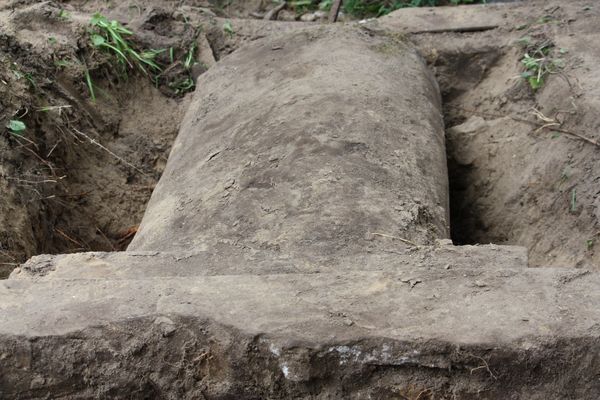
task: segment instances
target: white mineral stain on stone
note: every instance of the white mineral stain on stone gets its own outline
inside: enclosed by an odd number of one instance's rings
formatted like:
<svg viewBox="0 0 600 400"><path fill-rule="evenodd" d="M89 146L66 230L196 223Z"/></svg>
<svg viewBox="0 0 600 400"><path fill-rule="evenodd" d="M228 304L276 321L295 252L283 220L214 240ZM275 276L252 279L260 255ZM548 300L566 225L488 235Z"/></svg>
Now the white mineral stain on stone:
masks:
<svg viewBox="0 0 600 400"><path fill-rule="evenodd" d="M346 364L347 362L351 360L355 362L359 360L359 359L363 354L360 348L356 347L351 347L343 345L344 346L337 346L329 348L328 352L332 352L334 351L338 353L340 357L340 365Z"/></svg>
<svg viewBox="0 0 600 400"><path fill-rule="evenodd" d="M272 354L278 357L281 355L280 349L278 349L274 344L270 344L269 349Z"/></svg>
<svg viewBox="0 0 600 400"><path fill-rule="evenodd" d="M289 378L290 373L289 368L286 364L282 364L281 366L281 370L283 374L286 379Z"/></svg>

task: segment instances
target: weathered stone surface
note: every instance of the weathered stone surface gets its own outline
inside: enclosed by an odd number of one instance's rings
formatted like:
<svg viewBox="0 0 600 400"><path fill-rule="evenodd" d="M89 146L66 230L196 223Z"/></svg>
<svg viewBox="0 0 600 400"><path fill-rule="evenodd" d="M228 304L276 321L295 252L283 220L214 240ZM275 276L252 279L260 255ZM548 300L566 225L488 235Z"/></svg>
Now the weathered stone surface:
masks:
<svg viewBox="0 0 600 400"><path fill-rule="evenodd" d="M200 254L162 253L95 253L34 258L9 280L0 283L0 358L0 386L3 397L43 398L48 394L73 398L100 397L124 398L150 396L168 398L209 398L389 398L394 394L413 395L428 389L438 398L450 396L506 399L506 393L522 393L524 398L536 399L537 390L555 388L559 397L570 392L600 395L595 373L598 367L600 276L582 271L527 268L523 249L492 246L460 247L440 246L364 256L353 264L349 259L321 264L315 260L277 260L283 267L274 272L266 268L269 252L237 251L230 257L208 251Z"/></svg>
<svg viewBox="0 0 600 400"><path fill-rule="evenodd" d="M290 255L309 253L328 255L358 254L374 244L367 238L372 232L398 236L423 244L448 236L448 196L443 124L437 85L424 63L410 45L386 36L375 36L356 28L314 27L253 43L227 57L200 78L198 87L170 156L167 167L150 201L139 231L129 250L185 250L226 242L257 249L279 250Z"/></svg>
<svg viewBox="0 0 600 400"><path fill-rule="evenodd" d="M500 4L481 4L464 7L445 7L411 8L401 9L375 21L381 26L396 32L408 33L447 32L453 31L460 32L467 32L493 29L514 22L506 14L517 13L518 8L514 5Z"/></svg>
<svg viewBox="0 0 600 400"><path fill-rule="evenodd" d="M38 280L61 279L72 279L77 276L88 279L140 279L164 277L184 277L247 274L258 275L270 275L295 273L310 274L350 271L376 271L385 270L390 265L411 265L417 267L425 266L436 269L451 269L453 265L475 265L479 268L509 268L527 266L527 254L524 248L516 246L453 246L440 241L435 247L404 248L395 241L388 238L374 239L385 242L380 253L367 252L349 257L291 257L276 251L243 249L230 245L222 244L210 249L171 253L152 251L104 253L86 253L54 256L46 255L34 257L18 269L11 275L11 279L33 279Z"/></svg>

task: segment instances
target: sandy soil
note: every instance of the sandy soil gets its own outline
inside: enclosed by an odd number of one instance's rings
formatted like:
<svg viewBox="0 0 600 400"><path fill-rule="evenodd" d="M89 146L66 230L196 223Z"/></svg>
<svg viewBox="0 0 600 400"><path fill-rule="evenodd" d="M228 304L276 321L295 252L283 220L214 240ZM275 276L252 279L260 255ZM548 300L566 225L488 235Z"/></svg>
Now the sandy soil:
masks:
<svg viewBox="0 0 600 400"><path fill-rule="evenodd" d="M417 44L436 72L444 95L451 188L453 238L457 244L487 243L524 245L530 250L530 266L579 267L597 269L600 265L600 151L598 131L600 121L597 66L600 59L600 49L596 27L600 19L600 7L588 7L587 3L574 1L567 4L563 2L546 2L519 6L510 16L509 23L499 29L476 33L426 34L415 36ZM520 75L525 69L521 61L524 54L541 45L549 45L550 59L560 59L563 68L547 76L542 87L535 91Z"/></svg>

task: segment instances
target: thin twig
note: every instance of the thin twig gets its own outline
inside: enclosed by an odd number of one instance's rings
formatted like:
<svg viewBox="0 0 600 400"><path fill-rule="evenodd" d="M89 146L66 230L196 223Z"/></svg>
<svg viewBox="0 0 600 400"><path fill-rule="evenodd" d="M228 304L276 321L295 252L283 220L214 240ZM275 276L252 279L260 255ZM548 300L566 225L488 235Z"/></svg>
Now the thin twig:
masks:
<svg viewBox="0 0 600 400"><path fill-rule="evenodd" d="M83 248L85 247L85 246L76 240L67 235L66 233L61 230L57 228L55 228L54 231L58 233L69 241Z"/></svg>
<svg viewBox="0 0 600 400"><path fill-rule="evenodd" d="M374 235L389 238L398 240L405 243L416 247L420 247L419 245L411 241L400 237L389 235L382 233L377 233L375 232L370 234Z"/></svg>
<svg viewBox="0 0 600 400"><path fill-rule="evenodd" d="M145 176L147 176L143 171L127 161L110 150L94 139L82 132L73 127L71 128L78 134L84 137L92 144L97 146L108 153L115 158L125 164L132 168L138 172Z"/></svg>
<svg viewBox="0 0 600 400"><path fill-rule="evenodd" d="M12 256L8 253L2 250L0 250L0 254L1 254L9 258L14 261L18 261L17 260L16 258Z"/></svg>
<svg viewBox="0 0 600 400"><path fill-rule="evenodd" d="M110 246L112 251L116 251L115 247L113 245L112 240L111 242L108 238L99 227L96 226L96 229L100 234L106 241Z"/></svg>
<svg viewBox="0 0 600 400"><path fill-rule="evenodd" d="M14 136L22 139L36 147L36 149L39 149L39 147L35 142L28 138L18 133L14 132L11 131L10 133Z"/></svg>
<svg viewBox="0 0 600 400"><path fill-rule="evenodd" d="M51 149L47 155L46 158L49 158L52 153L56 148L58 145L62 140L60 138Z"/></svg>
<svg viewBox="0 0 600 400"><path fill-rule="evenodd" d="M61 115L62 111L62 109L66 108L70 108L73 106L69 105L60 105L56 106L39 107L36 111L45 112L54 110L58 110L59 117Z"/></svg>
<svg viewBox="0 0 600 400"><path fill-rule="evenodd" d="M489 367L489 365L485 359L479 356L474 355L469 353L467 353L467 355L480 360L484 363L484 365L471 369L470 371L471 375L474 371L480 370L478 369L483 369L487 370L487 371L494 380L497 380L497 378L493 373Z"/></svg>
<svg viewBox="0 0 600 400"><path fill-rule="evenodd" d="M31 153L49 168L52 176L56 176L54 169L50 163L50 162L44 159L40 156L34 151L28 147L24 147L25 149Z"/></svg>
<svg viewBox="0 0 600 400"><path fill-rule="evenodd" d="M543 128L546 124L533 121L522 118L509 115L505 115L468 109L466 108L450 105L449 107L462 110L466 112L483 116L494 118L503 118L508 117L515 121L528 124L539 128ZM600 147L600 142L594 139L592 139L579 133L560 128L554 128L553 126L552 130L558 132L570 135L587 142L597 147Z"/></svg>
<svg viewBox="0 0 600 400"><path fill-rule="evenodd" d="M426 393L431 393L431 389L425 389L423 390L419 393L415 399L416 400L420 400L421 396L422 395Z"/></svg>
<svg viewBox="0 0 600 400"><path fill-rule="evenodd" d="M342 0L334 0L334 1L331 7L329 17L329 21L330 23L334 23L337 21L342 3Z"/></svg>
<svg viewBox="0 0 600 400"><path fill-rule="evenodd" d="M51 179L47 179L36 181L27 180L18 178L10 177L5 177L5 179L10 180L16 181L18 183L36 184L49 183L58 183L58 180L60 180L64 179L67 175L60 177L59 176L57 180Z"/></svg>
<svg viewBox="0 0 600 400"><path fill-rule="evenodd" d="M281 3L274 8L269 11L264 15L263 20L277 20L279 12L282 10L287 6L287 2L286 1L282 1Z"/></svg>

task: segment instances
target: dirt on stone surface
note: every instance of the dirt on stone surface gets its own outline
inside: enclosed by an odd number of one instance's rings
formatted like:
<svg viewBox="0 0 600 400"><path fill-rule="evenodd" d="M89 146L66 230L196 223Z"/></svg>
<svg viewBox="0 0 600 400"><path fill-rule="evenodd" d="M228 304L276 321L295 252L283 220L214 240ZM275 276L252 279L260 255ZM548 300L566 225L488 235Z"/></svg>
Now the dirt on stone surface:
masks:
<svg viewBox="0 0 600 400"><path fill-rule="evenodd" d="M131 2L77 1L7 1L0 4L0 184L0 268L4 274L34 254L124 249L135 232L151 193L161 173L191 96L177 93L164 82L157 86L141 73L133 73L125 83L111 74L110 65L90 47L89 22L95 12L120 21L135 32L135 39L143 48L176 48L180 60L193 39L205 44L198 46L197 59L225 57L247 41L295 28L299 23L228 19L222 17L249 17L252 12L271 8L259 2L240 2L229 8L218 2L154 0L140 4ZM525 245L530 251L530 265L596 268L600 263L600 175L599 147L574 136L551 128L576 132L595 141L598 137L596 66L600 53L596 45L599 7L582 2L530 2L517 5L514 19L500 28L478 32L422 33L411 37L438 77L444 95L451 188L453 238L457 244L488 243ZM541 87L533 90L521 76L523 55L548 42L553 57L562 59L563 67L546 77ZM12 120L24 121L28 129L17 135L4 128ZM96 102L91 100L85 77L86 66L98 90ZM223 28L224 21L231 21L232 31ZM204 71L202 67L191 74L195 78ZM544 124L560 124L539 130ZM540 123L535 126L518 120Z"/></svg>
<svg viewBox="0 0 600 400"><path fill-rule="evenodd" d="M251 43L225 58L198 80L199 87L187 112L164 174L153 194L138 233L127 250L184 251L191 248L212 248L220 243L234 243L243 248L274 249L292 257L315 253L336 257L345 254L373 251L388 245L390 238L400 237L407 243L429 244L449 236L448 211L448 179L439 91L433 75L413 47L405 41L388 35L378 35L350 26L321 25L306 27Z"/></svg>

